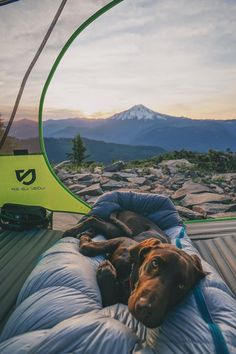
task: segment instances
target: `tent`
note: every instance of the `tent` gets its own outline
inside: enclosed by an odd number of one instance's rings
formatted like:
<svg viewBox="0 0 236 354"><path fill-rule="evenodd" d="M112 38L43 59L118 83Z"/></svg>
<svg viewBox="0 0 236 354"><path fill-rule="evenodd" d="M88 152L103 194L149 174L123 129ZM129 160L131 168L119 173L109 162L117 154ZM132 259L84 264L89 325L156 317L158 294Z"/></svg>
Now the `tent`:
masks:
<svg viewBox="0 0 236 354"><path fill-rule="evenodd" d="M37 14L37 5L32 13L30 0L0 0L0 19L1 23L10 18L10 26L6 27L2 39L8 43L7 52L0 54L8 57L10 71L4 72L5 84L0 86L1 92L9 95L12 103L10 111L4 110L4 128L0 119L0 207L7 203L15 203L42 206L51 211L61 211L85 214L91 210L90 206L74 195L64 186L55 174L47 158L43 138L43 129L42 125L44 109L47 92L62 59L69 47L78 37L81 32L102 15L124 0L102 1L105 6L101 7L101 2L92 2L88 12L83 14L84 20L81 25L71 21L65 29L63 25L64 21L68 21L68 12L79 12L83 5L83 0L55 0L49 8L45 8L45 12ZM61 237L61 233L56 231L34 230L27 233L16 233L6 231L0 234L1 254L2 258L1 267L4 284L4 290L1 294L1 306L4 310L1 320L5 322L11 311L18 293L24 281L34 266L40 254ZM234 281L234 255L230 245L235 239L235 223L233 219L228 228L229 222L223 220L219 222L203 224L190 224L187 228L199 251L209 262L215 266L231 287L231 290L235 292ZM17 131L17 119L24 117L24 93L31 94L32 98L32 111L38 124L37 132L33 139L23 139L15 133L13 139L11 135L12 130ZM19 67L11 67L11 44L7 37L14 31L18 32L15 38L17 45L25 47L25 55L19 58ZM30 34L30 19L33 15L41 17L42 27L37 29L40 33L40 41L34 41ZM13 27L16 6L22 6L21 26L28 28L29 32L28 36L23 36L19 28ZM41 65L44 69L38 81L38 85L34 88L32 77L37 77L37 68ZM8 92L7 85L8 81L13 80L15 84L13 91ZM55 39L59 40L58 53L56 57L52 49L55 45ZM220 260L218 256L219 251L223 256ZM26 131L28 129L26 120ZM11 274L7 278L6 274Z"/></svg>

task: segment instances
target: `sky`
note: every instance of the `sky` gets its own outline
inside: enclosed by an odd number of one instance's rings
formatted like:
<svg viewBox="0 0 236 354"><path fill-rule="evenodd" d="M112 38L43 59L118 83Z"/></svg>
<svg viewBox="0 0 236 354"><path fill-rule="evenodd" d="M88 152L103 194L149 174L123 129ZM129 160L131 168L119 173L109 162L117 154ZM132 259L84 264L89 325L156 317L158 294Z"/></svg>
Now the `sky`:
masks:
<svg viewBox="0 0 236 354"><path fill-rule="evenodd" d="M53 78L46 95L43 114L44 119L55 119L73 117L105 118L141 103L155 111L171 115L202 119L236 119L236 0L125 0L98 19L84 31L79 36L65 54ZM8 118L23 75L60 3L59 0L23 0L0 8L0 111L4 119ZM37 119L38 105L43 86L53 63L63 45L75 29L97 10L110 1L104 0L69 0L55 29L27 84L18 113L17 118Z"/></svg>

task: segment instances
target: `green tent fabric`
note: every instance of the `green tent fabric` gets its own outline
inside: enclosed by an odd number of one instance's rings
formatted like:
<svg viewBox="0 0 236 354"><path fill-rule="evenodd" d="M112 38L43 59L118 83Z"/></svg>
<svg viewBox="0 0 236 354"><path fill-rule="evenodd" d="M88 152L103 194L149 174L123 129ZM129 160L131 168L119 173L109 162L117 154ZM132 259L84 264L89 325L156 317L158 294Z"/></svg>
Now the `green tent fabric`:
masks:
<svg viewBox="0 0 236 354"><path fill-rule="evenodd" d="M49 210L56 211L76 212L82 214L86 214L91 208L84 202L75 197L71 192L64 187L53 173L47 163L43 154L38 155L8 156L1 156L0 159L1 166L0 177L1 184L0 205L1 206L5 203L10 203L28 205L36 205L44 207Z"/></svg>
<svg viewBox="0 0 236 354"><path fill-rule="evenodd" d="M23 77L21 81L21 72L16 79L16 87L19 87L14 106L9 114L9 120L6 122L4 130L0 120L0 183L1 187L0 194L0 207L7 203L11 203L42 206L53 211L63 211L84 214L89 212L90 206L74 195L62 184L55 174L48 161L44 145L42 125L44 100L50 83L56 70L66 51L81 32L100 16L122 1L123 0L117 0L109 2L103 7L99 9L99 4L96 5L97 11L81 24L77 24L77 29L74 28L74 24L68 26L67 33L63 34L65 42L56 60L50 57L50 37L53 31L59 34L61 30L58 20L62 15L67 0L61 2L55 1L55 11L52 22L45 16L46 20L42 28L47 29L45 35L42 30L42 41ZM20 104L24 90L31 74L34 68L37 76L37 71L38 59L43 54L48 63L48 71L47 76L41 78L42 86L35 91L35 104L39 103L38 112L38 134L33 143L35 149L31 148L32 140L28 142L29 146L25 149L21 149L21 140L11 137L11 129L14 128L14 121L20 113L21 109ZM5 16L14 15L14 5L1 7L0 15ZM71 11L76 11L83 3L71 1L68 5ZM0 5L7 5L13 1L1 1ZM24 14L24 5L22 8L22 14ZM22 16L22 23L26 20ZM38 15L32 11L32 15ZM26 55L26 64L28 59ZM50 62L52 66L50 70Z"/></svg>

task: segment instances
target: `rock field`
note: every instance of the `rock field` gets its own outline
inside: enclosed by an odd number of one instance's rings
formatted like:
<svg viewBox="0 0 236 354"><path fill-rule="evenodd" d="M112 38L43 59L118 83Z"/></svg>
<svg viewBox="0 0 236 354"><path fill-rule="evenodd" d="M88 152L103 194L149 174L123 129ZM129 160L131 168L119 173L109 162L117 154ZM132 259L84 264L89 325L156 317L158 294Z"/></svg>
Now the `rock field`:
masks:
<svg viewBox="0 0 236 354"><path fill-rule="evenodd" d="M184 220L210 218L236 217L236 173L216 174L208 174L194 170L194 166L186 160L169 160L152 167L145 167L127 168L123 161L119 161L103 168L98 166L94 168L92 172L88 169L80 169L80 172L68 171L67 165L62 163L55 167L56 173L66 186L75 194L80 197L91 205L93 205L99 196L108 191L120 190L125 191L129 190L146 193L154 193L169 196L176 206L180 214Z"/></svg>

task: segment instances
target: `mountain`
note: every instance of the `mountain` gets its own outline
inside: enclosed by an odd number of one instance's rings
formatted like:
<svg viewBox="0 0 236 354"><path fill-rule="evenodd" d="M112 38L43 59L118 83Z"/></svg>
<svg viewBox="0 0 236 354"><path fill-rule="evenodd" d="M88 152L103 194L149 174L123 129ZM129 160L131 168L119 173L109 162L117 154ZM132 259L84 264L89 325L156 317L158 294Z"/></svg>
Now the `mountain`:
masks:
<svg viewBox="0 0 236 354"><path fill-rule="evenodd" d="M97 120L87 119L86 122L80 118L76 120L63 120L63 122L53 120L44 122L44 133L45 137L65 137L69 138L74 136L79 133L81 136L96 140L100 140L108 142L113 142L123 144L142 145L142 141L133 141L138 134L149 128L150 129L157 124L161 126L166 123L170 116L154 112L142 105L137 105L126 111L116 114L109 118ZM158 145L155 142L154 145Z"/></svg>
<svg viewBox="0 0 236 354"><path fill-rule="evenodd" d="M129 145L156 146L160 146L166 150L174 150L185 149L203 152L212 149L224 150L228 148L236 152L236 120L212 120L208 119L202 120L179 117L172 116L156 112L142 105L137 105L125 111L114 115L106 119L96 119L74 118L55 120L48 120L43 123L45 137L64 138L72 138L78 134L89 139L113 143ZM25 128L21 135L25 136L27 132ZM18 121L18 134L20 130L20 121Z"/></svg>
<svg viewBox="0 0 236 354"><path fill-rule="evenodd" d="M127 120L131 120L129 119L136 120L157 120L155 119L165 120L169 117L165 115L155 112L148 108L143 105L139 104L141 105L136 105L134 106L130 109L120 113L116 114L110 118L113 120L122 120L120 121Z"/></svg>
<svg viewBox="0 0 236 354"><path fill-rule="evenodd" d="M202 152L207 151L210 149L225 150L228 148L236 152L236 120L231 122L213 121L205 120L207 121L195 121L187 122L179 127L171 125L167 125L163 127L157 126L147 129L136 135L132 141L132 145L140 141L144 145L153 145L157 144L167 150L179 150L184 148L189 150Z"/></svg>
<svg viewBox="0 0 236 354"><path fill-rule="evenodd" d="M34 121L27 119L21 119L23 120L15 121L12 125L10 131L10 135L17 138L22 139L34 137L37 137L38 135L38 123L35 121Z"/></svg>

